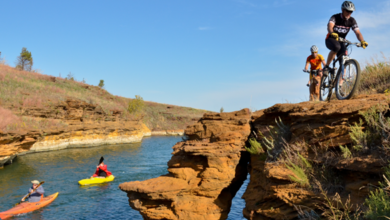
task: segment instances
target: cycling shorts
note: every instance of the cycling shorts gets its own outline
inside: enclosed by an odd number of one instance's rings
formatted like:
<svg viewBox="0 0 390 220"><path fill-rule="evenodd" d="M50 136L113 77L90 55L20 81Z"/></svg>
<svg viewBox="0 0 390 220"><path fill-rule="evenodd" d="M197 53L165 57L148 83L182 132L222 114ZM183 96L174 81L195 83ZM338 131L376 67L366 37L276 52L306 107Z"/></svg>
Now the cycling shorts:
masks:
<svg viewBox="0 0 390 220"><path fill-rule="evenodd" d="M345 54L346 52L346 48L345 44L337 41L336 39L330 37L325 40L326 46L328 49L332 51L337 53L337 57L342 54Z"/></svg>

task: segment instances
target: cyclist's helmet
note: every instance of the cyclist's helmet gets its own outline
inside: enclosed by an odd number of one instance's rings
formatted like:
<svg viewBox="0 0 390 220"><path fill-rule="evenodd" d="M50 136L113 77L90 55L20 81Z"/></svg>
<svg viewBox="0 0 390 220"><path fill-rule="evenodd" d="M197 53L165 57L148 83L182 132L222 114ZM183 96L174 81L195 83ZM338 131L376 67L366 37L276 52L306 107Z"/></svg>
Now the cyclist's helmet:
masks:
<svg viewBox="0 0 390 220"><path fill-rule="evenodd" d="M318 52L318 49L316 45L313 45L310 50L312 53L317 52Z"/></svg>
<svg viewBox="0 0 390 220"><path fill-rule="evenodd" d="M353 3L350 1L344 1L341 8L349 11L355 11L355 7Z"/></svg>

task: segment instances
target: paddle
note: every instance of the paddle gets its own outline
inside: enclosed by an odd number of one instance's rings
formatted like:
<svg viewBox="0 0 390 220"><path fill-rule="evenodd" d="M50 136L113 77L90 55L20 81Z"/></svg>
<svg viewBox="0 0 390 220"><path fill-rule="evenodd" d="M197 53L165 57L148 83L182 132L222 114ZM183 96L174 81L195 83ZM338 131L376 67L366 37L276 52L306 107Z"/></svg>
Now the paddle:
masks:
<svg viewBox="0 0 390 220"><path fill-rule="evenodd" d="M28 194L24 197L21 199L23 200L27 198L38 189L38 187L42 185L44 182L45 181L43 181L39 183L35 189L34 189ZM22 202L21 200L19 203L15 204L15 206L21 204Z"/></svg>
<svg viewBox="0 0 390 220"><path fill-rule="evenodd" d="M98 166L104 161L104 157L102 156L99 161ZM89 177L92 178L94 177Z"/></svg>

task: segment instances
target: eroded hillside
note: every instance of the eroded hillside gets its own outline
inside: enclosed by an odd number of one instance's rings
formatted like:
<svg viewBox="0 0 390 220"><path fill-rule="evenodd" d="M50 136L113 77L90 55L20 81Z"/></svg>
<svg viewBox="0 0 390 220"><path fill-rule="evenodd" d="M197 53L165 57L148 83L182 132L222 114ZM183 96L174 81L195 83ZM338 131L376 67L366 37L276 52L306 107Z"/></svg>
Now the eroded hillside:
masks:
<svg viewBox="0 0 390 220"><path fill-rule="evenodd" d="M14 157L23 153L59 149L70 147L87 147L104 144L140 142L143 136L149 136L153 134L163 135L170 134L176 135L182 133L185 127L194 123L207 111L197 109L143 101L141 107L136 106L136 111L128 111L129 104L135 100L110 94L105 89L80 82L69 76L65 78L46 75L35 72L21 71L9 66L0 64L0 167L7 163L11 163Z"/></svg>

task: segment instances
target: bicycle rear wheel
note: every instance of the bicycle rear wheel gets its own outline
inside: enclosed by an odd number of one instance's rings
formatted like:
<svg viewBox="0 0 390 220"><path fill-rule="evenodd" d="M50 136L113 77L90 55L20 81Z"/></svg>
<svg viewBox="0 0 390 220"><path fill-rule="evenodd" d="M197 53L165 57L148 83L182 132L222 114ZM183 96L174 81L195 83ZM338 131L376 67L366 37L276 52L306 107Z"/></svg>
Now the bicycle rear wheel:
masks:
<svg viewBox="0 0 390 220"><path fill-rule="evenodd" d="M354 59L350 59L345 62L344 67L344 74L342 74L342 70L340 69L337 76L335 86L336 95L337 99L342 100L349 99L353 96L356 91L357 90L360 79L360 67L359 63L355 60Z"/></svg>

